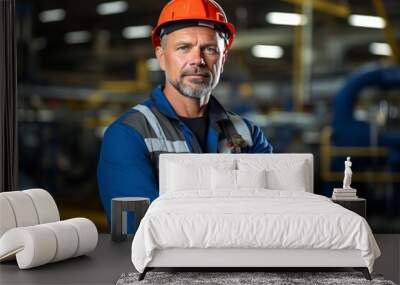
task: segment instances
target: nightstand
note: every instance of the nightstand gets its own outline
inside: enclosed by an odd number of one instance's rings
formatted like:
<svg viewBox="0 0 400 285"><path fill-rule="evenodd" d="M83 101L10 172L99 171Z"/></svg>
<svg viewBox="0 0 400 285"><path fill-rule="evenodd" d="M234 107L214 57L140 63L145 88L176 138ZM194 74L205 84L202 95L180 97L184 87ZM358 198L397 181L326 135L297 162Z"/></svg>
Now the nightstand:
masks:
<svg viewBox="0 0 400 285"><path fill-rule="evenodd" d="M119 198L113 198L111 202L112 213L111 218L111 235L112 241L122 241L126 240L127 236L127 212L132 212L135 216L135 231L136 231L150 204L150 200L148 198L138 197L121 197Z"/></svg>
<svg viewBox="0 0 400 285"><path fill-rule="evenodd" d="M348 200L340 199L331 199L333 202L338 204L358 214L364 218L366 219L366 199L362 198L357 198L355 199Z"/></svg>

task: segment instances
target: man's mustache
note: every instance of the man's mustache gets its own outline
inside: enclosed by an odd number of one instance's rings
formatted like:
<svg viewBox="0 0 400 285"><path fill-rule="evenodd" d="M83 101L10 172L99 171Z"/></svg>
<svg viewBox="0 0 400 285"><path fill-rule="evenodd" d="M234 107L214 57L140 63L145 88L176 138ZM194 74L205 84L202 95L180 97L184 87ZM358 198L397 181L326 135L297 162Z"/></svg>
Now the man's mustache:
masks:
<svg viewBox="0 0 400 285"><path fill-rule="evenodd" d="M181 75L182 77L187 76L192 76L194 75L207 77L211 77L211 72L207 70L198 68L196 68L192 69L184 70Z"/></svg>

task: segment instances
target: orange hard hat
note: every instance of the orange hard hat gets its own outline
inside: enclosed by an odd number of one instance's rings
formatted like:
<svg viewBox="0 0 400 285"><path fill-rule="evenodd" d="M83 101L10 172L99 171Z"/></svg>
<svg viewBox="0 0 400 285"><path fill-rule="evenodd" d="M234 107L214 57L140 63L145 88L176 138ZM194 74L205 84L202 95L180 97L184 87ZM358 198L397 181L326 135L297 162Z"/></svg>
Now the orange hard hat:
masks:
<svg viewBox="0 0 400 285"><path fill-rule="evenodd" d="M159 34L161 28L173 23L177 22L194 21L198 20L199 21L211 22L222 29L227 35L227 43L225 51L230 47L234 39L235 31L233 24L229 23L225 14L220 5L213 0L172 0L164 6L163 10L162 10L156 26L152 31L152 43L154 47L160 46L160 38Z"/></svg>

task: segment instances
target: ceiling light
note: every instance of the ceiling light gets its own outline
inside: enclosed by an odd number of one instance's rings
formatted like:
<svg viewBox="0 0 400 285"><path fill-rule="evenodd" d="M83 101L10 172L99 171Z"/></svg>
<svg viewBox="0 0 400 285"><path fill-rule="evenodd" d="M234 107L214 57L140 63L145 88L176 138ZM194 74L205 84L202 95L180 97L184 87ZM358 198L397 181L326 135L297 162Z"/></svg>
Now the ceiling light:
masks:
<svg viewBox="0 0 400 285"><path fill-rule="evenodd" d="M121 13L127 11L128 7L128 3L124 1L117 1L113 2L110 2L102 3L97 6L97 13L101 15L105 15Z"/></svg>
<svg viewBox="0 0 400 285"><path fill-rule="evenodd" d="M91 37L91 34L87 31L76 31L74 32L69 32L65 34L65 42L69 44L73 44L84 43L89 41Z"/></svg>
<svg viewBox="0 0 400 285"><path fill-rule="evenodd" d="M280 25L289 25L294 26L305 25L307 22L307 17L301 14L292 13L274 12L269 12L265 17L266 21L271 24Z"/></svg>
<svg viewBox="0 0 400 285"><path fill-rule="evenodd" d="M271 58L275 59L280 58L282 57L284 52L283 51L282 47L278 46L268 45L254 45L251 50L253 55L253 56L261 58Z"/></svg>
<svg viewBox="0 0 400 285"><path fill-rule="evenodd" d="M141 38L145 38L149 37L151 33L152 27L148 25L145 25L141 26L133 26L124 28L122 33L125 38L132 39Z"/></svg>
<svg viewBox="0 0 400 285"><path fill-rule="evenodd" d="M386 56L390 56L392 55L392 51L390 45L386 43L382 43L374 42L369 45L369 50L372 54Z"/></svg>
<svg viewBox="0 0 400 285"><path fill-rule="evenodd" d="M39 18L41 22L49 22L60 21L64 19L65 17L65 10L61 9L54 9L50 10L43 11L39 14Z"/></svg>
<svg viewBox="0 0 400 285"><path fill-rule="evenodd" d="M158 60L155 58L151 58L147 60L146 65L147 63L147 68L151 71L160 71L160 66Z"/></svg>
<svg viewBox="0 0 400 285"><path fill-rule="evenodd" d="M385 27L386 23L384 19L380 17L374 16L362 15L358 15L354 14L349 16L348 21L350 25L360 27L374 28L378 28L381 29Z"/></svg>

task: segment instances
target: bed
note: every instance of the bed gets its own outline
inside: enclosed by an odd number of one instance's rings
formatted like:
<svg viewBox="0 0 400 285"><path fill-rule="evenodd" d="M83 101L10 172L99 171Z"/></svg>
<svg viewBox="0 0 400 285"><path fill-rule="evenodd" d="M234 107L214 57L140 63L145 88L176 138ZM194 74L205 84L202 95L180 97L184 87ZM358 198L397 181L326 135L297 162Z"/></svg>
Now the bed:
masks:
<svg viewBox="0 0 400 285"><path fill-rule="evenodd" d="M132 243L132 262L140 274L139 280L143 279L147 271L155 268L190 267L231 267L241 269L259 267L351 267L362 271L365 277L370 280L374 261L379 257L380 252L371 230L365 219L355 213L344 208L323 196L313 194L313 154L160 154L159 174L160 196L153 202L142 220Z"/></svg>

